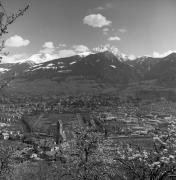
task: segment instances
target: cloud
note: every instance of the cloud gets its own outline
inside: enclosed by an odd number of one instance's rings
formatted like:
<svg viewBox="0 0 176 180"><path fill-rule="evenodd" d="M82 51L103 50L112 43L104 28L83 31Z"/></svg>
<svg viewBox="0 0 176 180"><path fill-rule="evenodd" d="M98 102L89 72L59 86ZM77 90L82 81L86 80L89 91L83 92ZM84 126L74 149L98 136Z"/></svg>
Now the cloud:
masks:
<svg viewBox="0 0 176 180"><path fill-rule="evenodd" d="M92 11L97 12L98 12L108 9L112 8L112 4L110 3L108 3L103 6L99 6L93 9Z"/></svg>
<svg viewBox="0 0 176 180"><path fill-rule="evenodd" d="M59 52L59 56L60 58L69 57L76 55L76 52L74 50L70 49L63 49L65 50L60 50Z"/></svg>
<svg viewBox="0 0 176 180"><path fill-rule="evenodd" d="M48 54L52 54L55 50L55 47L53 42L45 42L42 47L44 48L41 50L40 49L40 53Z"/></svg>
<svg viewBox="0 0 176 180"><path fill-rule="evenodd" d="M94 9L96 11L101 11L105 9L105 7L100 6Z"/></svg>
<svg viewBox="0 0 176 180"><path fill-rule="evenodd" d="M108 20L107 19L107 18L100 14L91 14L89 15L84 17L83 22L83 23L95 28L101 28L105 26L109 26L112 22Z"/></svg>
<svg viewBox="0 0 176 180"><path fill-rule="evenodd" d="M96 53L107 51L113 52L115 54L119 54L119 49L116 47L109 44L104 44L106 45L101 45L95 48L93 48L93 52Z"/></svg>
<svg viewBox="0 0 176 180"><path fill-rule="evenodd" d="M26 61L27 57L27 54L23 53L21 54L16 54L5 56L2 57L2 62L5 63L14 63Z"/></svg>
<svg viewBox="0 0 176 180"><path fill-rule="evenodd" d="M59 55L54 53L52 54L47 53L43 56L45 56L45 60L47 61L59 58Z"/></svg>
<svg viewBox="0 0 176 180"><path fill-rule="evenodd" d="M110 28L105 27L107 28L105 28L102 30L104 35L108 35L109 29Z"/></svg>
<svg viewBox="0 0 176 180"><path fill-rule="evenodd" d="M112 36L114 37L110 37L109 36L108 41L120 41L121 40L120 37L116 36Z"/></svg>
<svg viewBox="0 0 176 180"><path fill-rule="evenodd" d="M59 54L56 50L57 47L55 47L54 43L50 41L48 42L46 42L42 45L43 49L41 49L38 53L34 54L27 59L33 61L35 61L33 62L40 63L48 61L59 58Z"/></svg>
<svg viewBox="0 0 176 180"><path fill-rule="evenodd" d="M107 27L103 29L104 32L108 32L109 31L109 27L108 29Z"/></svg>
<svg viewBox="0 0 176 180"><path fill-rule="evenodd" d="M105 9L110 8L114 7L113 6L113 4L111 3L107 3L104 7Z"/></svg>
<svg viewBox="0 0 176 180"><path fill-rule="evenodd" d="M69 57L80 54L85 52L89 52L89 48L87 46L83 45L74 45L69 49L57 49L61 47L62 48L67 46L64 44L60 44L58 45L60 46L56 47L53 42L45 42L42 46L43 48L38 53L34 54L26 60L31 60L37 63L40 63L48 61L55 59Z"/></svg>
<svg viewBox="0 0 176 180"><path fill-rule="evenodd" d="M157 52L153 52L153 56L154 58L158 58L163 56L164 55Z"/></svg>
<svg viewBox="0 0 176 180"><path fill-rule="evenodd" d="M172 50L170 50L164 53L153 52L153 57L156 58L162 58L167 56L172 53L176 53L176 51Z"/></svg>
<svg viewBox="0 0 176 180"><path fill-rule="evenodd" d="M36 63L40 63L44 62L44 56L43 58L42 54L38 53L40 54L34 54L30 56L27 60L30 61L34 61Z"/></svg>
<svg viewBox="0 0 176 180"><path fill-rule="evenodd" d="M75 45L74 44L73 49L78 53L88 52L89 50L89 48L87 46L83 45Z"/></svg>
<svg viewBox="0 0 176 180"><path fill-rule="evenodd" d="M60 58L69 57L80 54L87 52L89 52L89 48L87 46L83 45L73 45L71 49L64 49L59 51L59 56Z"/></svg>
<svg viewBox="0 0 176 180"><path fill-rule="evenodd" d="M36 63L41 63L55 59L59 58L60 57L56 54L52 54L44 53L46 54L42 53L44 54L40 53L37 53L39 54L34 54L27 59L27 60L34 61Z"/></svg>
<svg viewBox="0 0 176 180"><path fill-rule="evenodd" d="M6 40L5 45L5 46L10 47L19 47L26 46L30 44L30 41L28 40L23 39L22 37L18 35L15 35Z"/></svg>
<svg viewBox="0 0 176 180"><path fill-rule="evenodd" d="M66 47L68 45L64 44L59 44L59 47Z"/></svg>
<svg viewBox="0 0 176 180"><path fill-rule="evenodd" d="M53 53L55 50L54 48L43 48L45 49L41 49L40 52L40 53L49 54Z"/></svg>
<svg viewBox="0 0 176 180"><path fill-rule="evenodd" d="M117 30L122 33L126 33L127 31L128 30L122 28Z"/></svg>
<svg viewBox="0 0 176 180"><path fill-rule="evenodd" d="M136 58L136 56L132 54L127 56L129 60L135 60Z"/></svg>
<svg viewBox="0 0 176 180"><path fill-rule="evenodd" d="M43 46L45 48L50 48L50 49L54 48L54 46L53 42L45 42Z"/></svg>

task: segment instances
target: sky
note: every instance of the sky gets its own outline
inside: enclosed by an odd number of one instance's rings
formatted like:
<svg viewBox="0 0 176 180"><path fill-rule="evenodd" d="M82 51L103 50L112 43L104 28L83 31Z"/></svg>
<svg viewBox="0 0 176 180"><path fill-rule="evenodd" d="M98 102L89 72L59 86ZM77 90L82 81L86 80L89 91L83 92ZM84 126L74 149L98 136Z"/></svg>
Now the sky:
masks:
<svg viewBox="0 0 176 180"><path fill-rule="evenodd" d="M23 60L21 59L30 60L41 62L61 57L65 57L91 50L96 47L102 45L107 45L118 48L120 52L127 55L132 59L139 56L147 55L155 57L161 57L176 50L176 0L12 0L2 0L8 14L16 11L20 8L23 8L27 2L31 4L29 9L24 16L17 19L16 22L9 26L9 33L3 37L6 41L6 49L10 54L2 60L5 62L15 62Z"/></svg>

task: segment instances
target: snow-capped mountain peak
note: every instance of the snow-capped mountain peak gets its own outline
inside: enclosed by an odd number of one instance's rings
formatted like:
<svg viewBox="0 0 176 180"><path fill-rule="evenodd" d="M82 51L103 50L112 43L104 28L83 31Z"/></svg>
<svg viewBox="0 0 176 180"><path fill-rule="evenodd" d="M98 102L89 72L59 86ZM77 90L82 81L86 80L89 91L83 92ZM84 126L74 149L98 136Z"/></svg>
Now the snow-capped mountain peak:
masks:
<svg viewBox="0 0 176 180"><path fill-rule="evenodd" d="M93 52L96 53L98 53L108 51L114 54L115 55L119 55L120 54L118 48L114 47L115 46L105 45L101 45L95 48L93 48Z"/></svg>
<svg viewBox="0 0 176 180"><path fill-rule="evenodd" d="M125 61L127 58L127 56L121 53L117 47L113 46L112 46L108 44L109 45L101 45L95 48L92 49L94 50L92 50L94 54L108 51L109 52L113 54L115 56L121 61Z"/></svg>

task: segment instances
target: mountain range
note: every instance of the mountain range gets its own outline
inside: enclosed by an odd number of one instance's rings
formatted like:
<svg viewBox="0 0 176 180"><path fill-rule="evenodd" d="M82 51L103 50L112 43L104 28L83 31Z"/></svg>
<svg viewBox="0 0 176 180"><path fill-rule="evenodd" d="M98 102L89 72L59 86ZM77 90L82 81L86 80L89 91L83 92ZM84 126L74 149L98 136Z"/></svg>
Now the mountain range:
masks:
<svg viewBox="0 0 176 180"><path fill-rule="evenodd" d="M30 61L26 61L22 63L10 64L0 64L0 70L1 90L2 90L8 93L18 94L41 95L76 95L88 93L115 93L127 96L134 96L150 98L155 96L168 98L172 99L175 95L176 89L176 53L173 53L163 58L156 58L145 56L138 58L134 60L130 60L126 57L120 55L115 51L104 49L105 50L94 51L94 53L88 53L85 55L78 55L70 57L57 59L38 64Z"/></svg>

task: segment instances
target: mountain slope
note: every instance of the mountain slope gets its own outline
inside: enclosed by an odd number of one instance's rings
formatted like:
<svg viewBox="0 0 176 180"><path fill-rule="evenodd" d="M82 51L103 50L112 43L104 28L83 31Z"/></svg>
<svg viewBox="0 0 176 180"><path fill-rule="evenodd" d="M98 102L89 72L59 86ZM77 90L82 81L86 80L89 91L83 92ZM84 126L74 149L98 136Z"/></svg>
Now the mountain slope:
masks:
<svg viewBox="0 0 176 180"><path fill-rule="evenodd" d="M4 87L5 86L11 82L9 81L11 81L15 78L20 75L32 66L34 65L34 63L30 61L31 62L28 61L21 63L4 63L0 64L0 88Z"/></svg>
<svg viewBox="0 0 176 180"><path fill-rule="evenodd" d="M163 86L172 87L176 87L176 53L172 53L166 57L162 58L162 60L161 60L151 68L150 72L149 72L145 74L145 79L147 80L156 79L158 83L159 84Z"/></svg>
<svg viewBox="0 0 176 180"><path fill-rule="evenodd" d="M115 83L121 83L126 84L130 82L137 81L138 77L134 69L128 65L120 61L115 55L110 52L106 51L101 53L93 54L90 55L82 58L79 56L75 56L67 58L64 58L47 62L33 66L27 71L23 74L23 78L29 79L32 80L40 78L49 78L53 79L64 80L64 78L71 77L82 77L83 79L94 80L98 82Z"/></svg>
<svg viewBox="0 0 176 180"><path fill-rule="evenodd" d="M90 92L88 93L96 92L113 91L118 89L122 86L126 86L130 83L135 82L139 80L138 76L135 70L127 64L118 59L119 58L112 53L107 51L89 55L85 57L75 56L67 58L63 58L54 60L39 64L33 66L19 74L10 84L8 90L11 88L15 93L17 91L21 93L26 92L30 93L34 92L38 94L40 93L57 94L62 94L83 93Z"/></svg>
<svg viewBox="0 0 176 180"><path fill-rule="evenodd" d="M77 63L73 64L72 69L72 75L80 76L84 76L84 78L93 79L99 82L113 83L116 84L118 83L123 84L127 84L131 82L139 80L138 79L138 77L134 69L128 65L127 65L120 60L112 53L107 51L105 52L99 53L91 55L88 56L83 59Z"/></svg>
<svg viewBox="0 0 176 180"><path fill-rule="evenodd" d="M134 60L129 60L125 62L129 65L130 65L135 68L136 72L141 76L141 78L145 76L146 73L150 73L151 70L153 66L154 66L162 60L162 58L155 58L147 56L142 56L144 57L140 57Z"/></svg>
<svg viewBox="0 0 176 180"><path fill-rule="evenodd" d="M142 57L132 61L123 60L120 55L107 51L100 52L91 54L87 56L79 56L79 55L66 58L57 59L39 64L32 64L28 62L24 63L12 64L5 65L0 66L4 71L1 73L0 78L8 82L8 86L4 88L4 91L11 93L46 95L73 95L71 94L78 95L84 93L109 93L122 91L126 88L127 94L131 93L142 92L145 90L145 94L149 92L155 94L167 91L175 91L176 85L176 54L173 53L166 57L162 58ZM1 83L5 83L1 79ZM156 91L153 93L153 88Z"/></svg>

